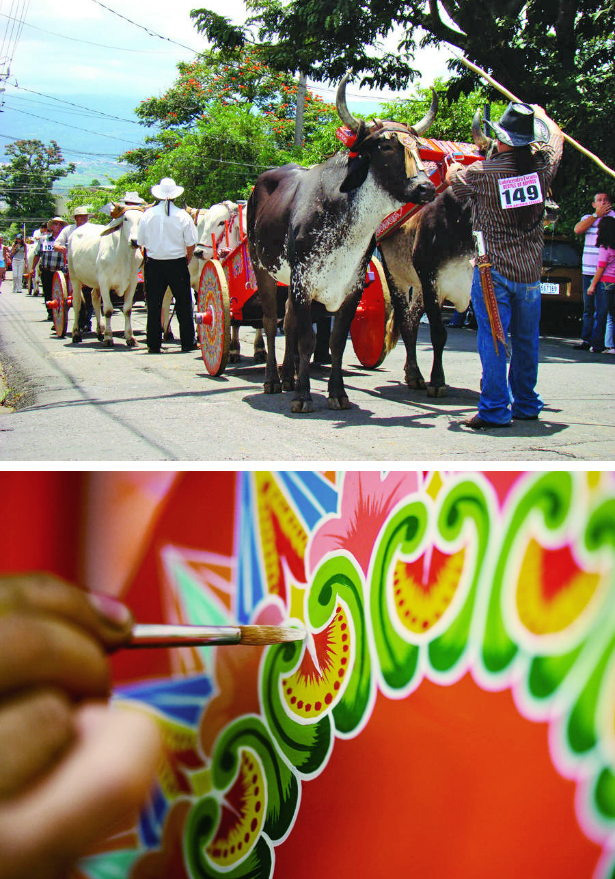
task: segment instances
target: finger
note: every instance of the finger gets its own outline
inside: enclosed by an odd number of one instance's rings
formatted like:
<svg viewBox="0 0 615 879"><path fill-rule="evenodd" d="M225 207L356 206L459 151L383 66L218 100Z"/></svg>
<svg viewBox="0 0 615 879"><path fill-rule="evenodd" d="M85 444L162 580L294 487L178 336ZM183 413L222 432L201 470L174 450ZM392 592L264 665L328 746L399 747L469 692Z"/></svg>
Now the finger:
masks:
<svg viewBox="0 0 615 879"><path fill-rule="evenodd" d="M0 712L0 800L13 796L49 769L75 737L74 710L66 697L61 691L50 689L38 689L21 694L5 703Z"/></svg>
<svg viewBox="0 0 615 879"><path fill-rule="evenodd" d="M81 731L77 743L58 769L39 786L11 805L0 806L0 879L63 879L72 863L93 845L107 836L142 805L151 787L160 753L160 736L154 721L144 715L89 705L80 713Z"/></svg>
<svg viewBox="0 0 615 879"><path fill-rule="evenodd" d="M88 593L46 572L23 572L10 575L0 575L0 614L18 610L23 612L42 613L61 617L89 631L109 649L119 646L129 637L133 622L131 613L125 605L109 596L97 593Z"/></svg>
<svg viewBox="0 0 615 879"><path fill-rule="evenodd" d="M76 700L91 697L106 697L109 692L109 667L107 657L100 643L88 633L61 619L50 617L40 617L25 613L14 613L0 617L0 695L16 693L22 689L46 685L60 688Z"/></svg>

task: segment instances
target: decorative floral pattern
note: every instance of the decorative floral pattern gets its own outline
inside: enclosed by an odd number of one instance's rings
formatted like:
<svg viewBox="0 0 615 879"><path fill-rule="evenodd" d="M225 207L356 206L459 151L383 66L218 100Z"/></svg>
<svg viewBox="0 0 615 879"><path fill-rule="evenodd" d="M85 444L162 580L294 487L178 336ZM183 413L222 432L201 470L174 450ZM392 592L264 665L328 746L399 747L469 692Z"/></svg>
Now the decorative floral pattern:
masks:
<svg viewBox="0 0 615 879"><path fill-rule="evenodd" d="M237 584L246 584L245 565L250 566L252 595L243 587L229 593L228 617L246 620L300 618L308 629L304 644L294 642L247 654L245 675L239 652L218 648L202 662L203 697L186 693L189 721L170 716L176 707L152 690L140 696L167 724L167 759L156 801L138 828L139 850L104 851L83 863L82 874L90 879L105 879L123 856L135 879L161 879L168 876L268 879L275 875L276 847L293 843L293 829L301 817L302 795L316 779L326 780L328 763L345 753L343 741L366 736L387 704L412 703L416 691L429 686L434 698L470 677L491 697L511 691L519 715L548 725L550 762L560 776L577 785L574 800L579 837L588 840L584 875L605 879L615 877L615 696L615 491L610 475L590 479L581 473L550 472L517 479L502 502L489 479L479 474L444 474L424 482L413 474L346 474L337 481L337 510L330 510L331 482L317 474L241 474L239 491L237 544ZM213 593L194 567L189 581L184 568L167 564L167 588L184 617L212 619ZM352 802L347 825L361 796L361 765L346 779ZM394 771L395 753L380 754L381 771ZM589 869L592 846L600 846L602 854ZM191 741L197 758L185 751Z"/></svg>

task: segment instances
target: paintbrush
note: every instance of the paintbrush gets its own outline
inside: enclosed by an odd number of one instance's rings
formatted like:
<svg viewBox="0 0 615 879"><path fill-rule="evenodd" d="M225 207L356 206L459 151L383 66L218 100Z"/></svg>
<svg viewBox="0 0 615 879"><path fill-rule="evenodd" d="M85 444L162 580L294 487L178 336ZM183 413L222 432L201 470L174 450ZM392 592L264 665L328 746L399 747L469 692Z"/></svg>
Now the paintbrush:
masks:
<svg viewBox="0 0 615 879"><path fill-rule="evenodd" d="M297 627L266 625L222 626L158 624L134 624L131 640L122 646L128 648L174 647L199 646L234 645L266 646L305 639L305 629Z"/></svg>

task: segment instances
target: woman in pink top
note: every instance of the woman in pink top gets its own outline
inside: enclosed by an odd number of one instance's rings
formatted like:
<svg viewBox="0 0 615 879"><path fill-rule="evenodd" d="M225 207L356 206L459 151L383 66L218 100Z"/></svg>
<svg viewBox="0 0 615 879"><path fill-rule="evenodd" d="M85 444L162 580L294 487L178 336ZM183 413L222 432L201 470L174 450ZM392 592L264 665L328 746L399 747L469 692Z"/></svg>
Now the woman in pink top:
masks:
<svg viewBox="0 0 615 879"><path fill-rule="evenodd" d="M600 281L604 282L607 305L605 312L596 319L592 339L591 351L595 353L603 353L615 354L615 348L604 349L604 341L607 313L615 322L615 217L605 216L600 220L596 244L599 248L598 259L598 266L587 292L589 296L593 294Z"/></svg>

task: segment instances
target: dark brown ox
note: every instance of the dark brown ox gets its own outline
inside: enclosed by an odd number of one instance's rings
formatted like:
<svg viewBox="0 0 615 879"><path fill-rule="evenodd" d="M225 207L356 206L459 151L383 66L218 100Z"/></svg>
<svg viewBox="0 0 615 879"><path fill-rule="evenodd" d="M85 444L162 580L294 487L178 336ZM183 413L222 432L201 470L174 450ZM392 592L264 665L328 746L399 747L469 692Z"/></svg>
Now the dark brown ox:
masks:
<svg viewBox="0 0 615 879"><path fill-rule="evenodd" d="M420 161L415 137L425 132L435 117L437 102L435 95L429 113L412 128L390 121L366 124L351 115L346 105L345 90L350 73L345 75L337 90L337 107L341 120L356 136L351 152L341 152L311 169L292 164L260 174L248 203L248 234L250 254L263 307L263 323L267 336L267 360L265 394L295 387L295 344L298 337L299 365L295 396L290 406L293 412L312 412L308 366L314 347L311 301L318 301L336 316L331 336L331 370L328 405L332 409L351 408L342 379L342 358L348 332L363 290L365 275L375 242L373 236L382 219L406 202L425 203L434 199L436 192ZM286 346L281 383L275 356L276 304L276 282L290 286L285 322Z"/></svg>
<svg viewBox="0 0 615 879"><path fill-rule="evenodd" d="M475 251L472 229L470 200L460 200L449 187L433 201L379 243L393 306L392 318L387 329L387 350L391 350L401 335L406 348L405 381L411 389L426 387L417 360L416 345L420 318L425 312L429 321L433 357L432 370L427 389L428 396L445 396L447 391L443 366L443 352L447 338L441 310L445 299L461 313L469 306L473 268L472 261ZM481 131L480 111L476 112L472 126L472 138L482 155L488 156L495 143ZM547 222L552 222L559 208L549 196L545 205Z"/></svg>

